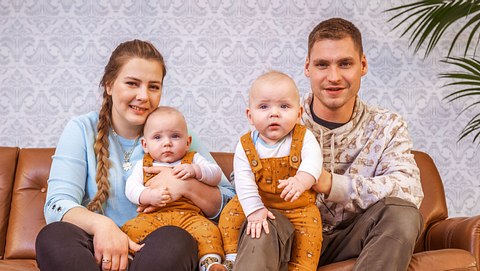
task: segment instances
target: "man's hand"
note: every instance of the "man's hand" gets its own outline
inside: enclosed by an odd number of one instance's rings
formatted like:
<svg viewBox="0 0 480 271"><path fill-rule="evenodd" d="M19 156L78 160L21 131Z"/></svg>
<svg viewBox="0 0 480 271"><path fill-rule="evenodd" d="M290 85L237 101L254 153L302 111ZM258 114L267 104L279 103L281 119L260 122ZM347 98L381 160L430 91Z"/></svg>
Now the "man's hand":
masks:
<svg viewBox="0 0 480 271"><path fill-rule="evenodd" d="M269 232L267 218L274 219L275 219L275 217L269 210L264 207L264 208L257 210L250 214L247 218L247 235L249 235L253 238L260 238L262 229L262 227L267 235Z"/></svg>
<svg viewBox="0 0 480 271"><path fill-rule="evenodd" d="M333 175L325 170L326 169L323 169L321 175L316 184L312 186L312 188L315 192L324 194L327 198L330 193L332 186Z"/></svg>

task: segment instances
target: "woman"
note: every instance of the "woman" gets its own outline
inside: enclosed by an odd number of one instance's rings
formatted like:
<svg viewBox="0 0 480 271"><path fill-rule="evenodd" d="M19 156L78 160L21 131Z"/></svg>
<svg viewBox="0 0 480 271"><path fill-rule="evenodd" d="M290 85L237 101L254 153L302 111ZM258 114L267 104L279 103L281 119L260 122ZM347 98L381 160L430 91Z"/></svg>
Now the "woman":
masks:
<svg viewBox="0 0 480 271"><path fill-rule="evenodd" d="M128 270L195 270L197 262L197 254L195 240L185 231L176 227L163 227L151 233L139 244L134 243L118 228L126 221L136 216L136 206L125 197L125 182L131 171L132 165L144 156L139 140L147 115L159 106L166 69L162 56L150 42L133 40L122 43L113 51L100 84L103 89L103 103L99 112L92 112L72 119L66 126L57 146L53 159L48 186L47 198L44 211L47 224L38 235L36 243L37 263L41 270L100 270L127 270L129 249L136 251L135 255ZM170 190L173 200L181 196L187 197L200 207L207 217L216 218L223 206L233 195L233 189L224 177L219 187L212 187L199 182L177 182L169 170L164 170L152 179L154 185L160 182ZM201 149L193 138L192 148L206 157L212 158L208 152Z"/></svg>

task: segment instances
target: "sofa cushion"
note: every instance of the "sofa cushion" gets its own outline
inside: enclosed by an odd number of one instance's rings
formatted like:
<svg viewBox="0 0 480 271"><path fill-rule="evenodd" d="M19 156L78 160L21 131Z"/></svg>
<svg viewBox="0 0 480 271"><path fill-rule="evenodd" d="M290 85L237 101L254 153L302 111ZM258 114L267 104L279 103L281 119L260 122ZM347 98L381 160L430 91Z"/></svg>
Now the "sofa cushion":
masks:
<svg viewBox="0 0 480 271"><path fill-rule="evenodd" d="M424 199L420 207L420 211L422 215L424 224L423 231L415 247L415 252L421 251L425 251L425 233L427 225L431 225L436 222L448 218L448 213L444 188L441 178L432 158L426 153L418 151L412 151L416 162L418 166L421 170L420 175L421 182L424 194Z"/></svg>
<svg viewBox="0 0 480 271"><path fill-rule="evenodd" d="M440 250L437 250L415 253L408 267L408 271L425 270L448 271L459 270L470 271L476 271L477 267L475 259L469 252L458 249L444 249ZM355 263L355 259L351 259L344 261L335 263L321 267L316 271L352 271Z"/></svg>
<svg viewBox="0 0 480 271"><path fill-rule="evenodd" d="M0 263L0 270L5 271L39 271L38 267L37 269L36 261L31 259L24 259L20 260L1 260Z"/></svg>
<svg viewBox="0 0 480 271"><path fill-rule="evenodd" d="M15 179L12 195L12 200L5 249L5 259L35 259L35 241L39 231L45 224L43 208L46 197L47 185L51 162L51 158L54 153L54 148L48 148L44 149L36 148L26 148L20 150L18 157Z"/></svg>
<svg viewBox="0 0 480 271"><path fill-rule="evenodd" d="M221 152L211 152L212 157L214 158L217 163L221 168L224 174L228 179L233 170L233 160L234 156L233 153Z"/></svg>
<svg viewBox="0 0 480 271"><path fill-rule="evenodd" d="M19 148L15 147L0 147L0 258L3 258L4 252L4 248L6 240L6 235L8 223L8 219L10 210L11 196L17 159Z"/></svg>

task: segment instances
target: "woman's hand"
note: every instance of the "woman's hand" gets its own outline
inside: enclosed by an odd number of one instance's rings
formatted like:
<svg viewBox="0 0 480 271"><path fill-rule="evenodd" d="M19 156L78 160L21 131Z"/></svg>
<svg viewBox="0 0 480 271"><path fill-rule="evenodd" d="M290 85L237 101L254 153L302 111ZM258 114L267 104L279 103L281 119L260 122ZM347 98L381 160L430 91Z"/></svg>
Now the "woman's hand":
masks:
<svg viewBox="0 0 480 271"><path fill-rule="evenodd" d="M172 202L177 200L182 197L188 188L188 182L185 182L174 176L172 168L164 167L144 167L144 171L148 173L153 173L158 175L151 178L146 185L149 188L153 189L163 187L167 189L170 193L170 201L167 202Z"/></svg>
<svg viewBox="0 0 480 271"><path fill-rule="evenodd" d="M150 173L159 173L155 176L147 183L147 186L153 188L157 186L166 187L170 193L171 198L170 202L175 201L182 196L190 200L203 211L207 217L212 217L218 214L222 203L222 196L219 188L210 186L195 179L191 178L186 181L181 180L175 177L172 173L172 169L164 167L150 167L148 168L144 168L145 172Z"/></svg>
<svg viewBox="0 0 480 271"><path fill-rule="evenodd" d="M140 250L143 245L137 244L130 240L126 234L120 230L116 224L110 219L106 218L97 225L93 234L94 252L95 260L103 270L109 270L113 271L122 270L127 270L128 262L128 253L129 249L136 251Z"/></svg>

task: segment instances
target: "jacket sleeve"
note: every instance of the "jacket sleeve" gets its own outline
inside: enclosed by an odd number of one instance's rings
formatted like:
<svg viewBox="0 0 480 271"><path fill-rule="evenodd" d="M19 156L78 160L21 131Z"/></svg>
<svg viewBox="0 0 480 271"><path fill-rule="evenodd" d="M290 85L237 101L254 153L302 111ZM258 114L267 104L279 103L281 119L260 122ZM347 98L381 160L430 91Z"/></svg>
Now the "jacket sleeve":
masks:
<svg viewBox="0 0 480 271"><path fill-rule="evenodd" d="M419 208L423 198L423 192L421 187L419 170L415 162L413 154L411 153L412 145L412 141L409 135L406 124L402 118L397 116L388 120L389 125L381 129L380 133L384 134L383 140L374 141L367 149L383 149L383 151L363 151L365 154L355 160L348 174L343 175L333 174L332 187L331 191L327 199L333 202L341 203L346 206L353 204L363 209L367 208L381 199L387 197L398 197L413 203ZM368 175L361 171L363 168L372 168Z"/></svg>

